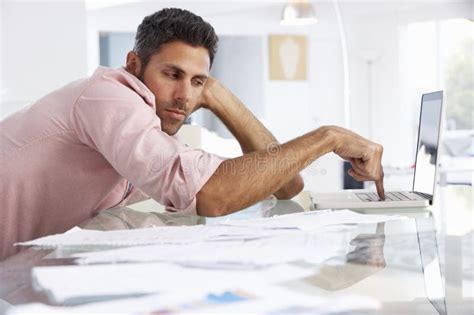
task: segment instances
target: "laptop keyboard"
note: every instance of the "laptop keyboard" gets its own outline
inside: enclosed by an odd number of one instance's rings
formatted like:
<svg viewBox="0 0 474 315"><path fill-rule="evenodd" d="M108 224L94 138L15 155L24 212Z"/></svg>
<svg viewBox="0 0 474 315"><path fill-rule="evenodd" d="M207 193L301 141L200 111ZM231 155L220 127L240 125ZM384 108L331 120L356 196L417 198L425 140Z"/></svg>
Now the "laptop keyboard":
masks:
<svg viewBox="0 0 474 315"><path fill-rule="evenodd" d="M385 195L386 198L385 201L403 201L418 200L415 197L403 192L387 192ZM377 201L381 201L379 197L376 193L356 193L357 197L363 201L370 201L368 202Z"/></svg>

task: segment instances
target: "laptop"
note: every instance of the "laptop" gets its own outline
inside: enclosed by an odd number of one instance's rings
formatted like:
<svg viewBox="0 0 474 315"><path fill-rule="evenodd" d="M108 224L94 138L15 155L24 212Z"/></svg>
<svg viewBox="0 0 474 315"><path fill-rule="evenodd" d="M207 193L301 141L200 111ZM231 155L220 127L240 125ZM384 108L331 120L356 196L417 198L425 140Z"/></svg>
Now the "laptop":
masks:
<svg viewBox="0 0 474 315"><path fill-rule="evenodd" d="M386 199L382 201L375 192L356 191L357 190L334 193L311 193L312 205L313 209L347 209L390 208L401 208L426 207L433 204L433 198L435 186L437 170L438 150L440 139L441 126L443 113L442 105L443 97L443 91L422 94L417 146L416 149L416 158L412 191L400 191L386 192Z"/></svg>

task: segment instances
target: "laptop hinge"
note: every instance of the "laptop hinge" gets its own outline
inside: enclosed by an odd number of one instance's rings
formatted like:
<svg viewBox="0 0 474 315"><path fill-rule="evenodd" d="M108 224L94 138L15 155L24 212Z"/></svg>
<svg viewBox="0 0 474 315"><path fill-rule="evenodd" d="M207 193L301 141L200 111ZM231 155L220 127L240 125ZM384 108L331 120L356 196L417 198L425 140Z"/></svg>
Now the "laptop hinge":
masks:
<svg viewBox="0 0 474 315"><path fill-rule="evenodd" d="M433 196L432 195L420 192L413 192L416 194L424 198L425 199L430 200L430 202L433 198Z"/></svg>

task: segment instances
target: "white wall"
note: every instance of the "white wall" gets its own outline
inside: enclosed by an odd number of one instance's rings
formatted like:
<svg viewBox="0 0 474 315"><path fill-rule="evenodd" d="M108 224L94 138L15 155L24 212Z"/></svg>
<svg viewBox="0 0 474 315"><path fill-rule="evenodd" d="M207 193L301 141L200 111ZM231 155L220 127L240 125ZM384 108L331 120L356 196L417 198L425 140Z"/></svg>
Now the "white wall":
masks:
<svg viewBox="0 0 474 315"><path fill-rule="evenodd" d="M287 141L325 124L343 124L343 98L341 94L342 70L339 53L340 48L338 39L334 30L335 19L331 17L310 28L303 27L289 28L280 26L279 21L282 5L274 2L263 2L240 5L214 2L208 6L194 2L179 2L172 5L185 8L201 15L213 25L219 35L241 35L262 36L264 43L264 52L268 51L268 34L304 34L309 37L308 72L309 79L305 81L270 81L268 77L268 53L263 56L265 67L264 85L265 123L280 141ZM88 26L89 62L88 68L90 73L99 65L98 44L97 39L100 31L134 32L144 16L170 5L168 2L162 5L144 3L140 4L131 4L99 10L90 11L87 16ZM324 158L315 163L304 173L307 189L322 190L335 190L342 188L342 174L339 158ZM325 4L323 10L332 15L331 7ZM240 80L253 80L243 76Z"/></svg>
<svg viewBox="0 0 474 315"><path fill-rule="evenodd" d="M86 76L87 45L86 40L86 16L83 1L56 2L46 1L15 1L7 0L2 2L2 33L1 59L2 87L8 91L2 96L0 119L13 110L37 99L55 89L71 81Z"/></svg>
<svg viewBox="0 0 474 315"><path fill-rule="evenodd" d="M75 79L92 73L99 63L98 36L100 31L134 32L144 16L152 13L164 7L175 6L186 8L201 15L213 25L219 35L244 35L261 36L266 40L270 34L303 34L308 36L308 80L288 82L268 80L268 60L264 58L265 68L264 90L265 122L280 141L286 141L320 126L328 124L344 125L343 84L341 49L334 8L331 1L313 1L320 22L314 26L290 28L278 25L283 3L274 1L245 2L213 1L177 1L133 3L100 10L85 10L83 1L57 2L4 0L0 37L2 45L0 55L2 69L0 87L8 88L8 93L4 95L3 102L23 102L33 100L55 88ZM469 1L439 0L413 2L373 1L365 2L341 1L341 12L345 22L349 51L352 130L381 143L385 146L384 165L401 166L409 165L412 158L413 134L411 118L404 111L413 105L399 95L403 87L399 71L399 28L407 23L426 19L471 16L472 5ZM305 171L306 188L319 191L339 189L343 180L339 159L328 157L318 161ZM368 77L372 77L372 93L368 95ZM367 65L367 61L374 59L371 71ZM373 106L369 110L369 98Z"/></svg>
<svg viewBox="0 0 474 315"><path fill-rule="evenodd" d="M360 12L349 15L350 24L347 28L348 33L351 69L351 92L353 129L358 132L384 145L384 166L405 167L414 164L414 149L417 131L419 107L422 93L444 88L440 80L428 88L422 87L415 92L420 94L414 99L406 99L408 87L403 73L404 61L403 57L400 53L403 48L399 46L400 40L400 33L409 23L425 21L455 18L472 18L472 2L466 1L459 1L440 0L434 1L407 2L399 4L392 2L381 3L372 14ZM367 80L370 74L372 78L372 91L371 95L372 111L368 109L368 91ZM368 72L367 60L373 60L371 73ZM348 4L343 7L350 10L354 4ZM433 49L432 56L436 55L437 50ZM436 69L432 68L434 77Z"/></svg>
<svg viewBox="0 0 474 315"><path fill-rule="evenodd" d="M268 53L265 57L265 121L268 127L280 142L285 142L327 124L343 125L343 98L340 92L343 80L340 53L340 43L336 33L334 13L327 4L321 4L319 12L324 16L317 25L306 27L286 27L278 25L281 14L282 4L277 4L251 10L243 10L222 16L212 16L210 20L220 34L235 32L243 34L259 34L265 38L266 45L265 50L268 52L268 36L275 34L285 34L306 35L308 39L308 79L304 81L273 81L269 79ZM330 156L319 159L302 172L305 181L305 189L320 191L333 191L342 188L342 168L340 159Z"/></svg>

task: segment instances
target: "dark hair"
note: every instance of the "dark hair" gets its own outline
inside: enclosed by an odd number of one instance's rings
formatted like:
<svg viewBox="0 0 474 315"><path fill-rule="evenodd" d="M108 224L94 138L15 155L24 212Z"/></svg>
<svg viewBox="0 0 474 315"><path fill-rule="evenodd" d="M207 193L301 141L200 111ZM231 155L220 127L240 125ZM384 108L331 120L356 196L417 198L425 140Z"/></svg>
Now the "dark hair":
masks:
<svg viewBox="0 0 474 315"><path fill-rule="evenodd" d="M210 64L212 65L217 48L218 38L212 26L201 18L193 13L186 10L175 8L166 8L145 17L142 22L138 27L135 39L134 51L140 58L145 67L153 54L159 51L161 45L175 41L182 41L192 46L197 47L202 46L208 50L210 59Z"/></svg>

